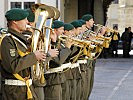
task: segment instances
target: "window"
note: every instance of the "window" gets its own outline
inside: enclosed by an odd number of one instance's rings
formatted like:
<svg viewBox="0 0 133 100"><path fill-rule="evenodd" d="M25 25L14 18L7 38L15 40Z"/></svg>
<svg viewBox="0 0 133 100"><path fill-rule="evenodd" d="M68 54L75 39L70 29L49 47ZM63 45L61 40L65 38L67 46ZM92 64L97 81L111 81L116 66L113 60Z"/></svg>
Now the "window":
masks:
<svg viewBox="0 0 133 100"><path fill-rule="evenodd" d="M114 4L118 4L119 2L119 0L113 0L112 4L113 3Z"/></svg>
<svg viewBox="0 0 133 100"><path fill-rule="evenodd" d="M21 8L22 7L22 3L20 2L11 2L11 8Z"/></svg>
<svg viewBox="0 0 133 100"><path fill-rule="evenodd" d="M31 5L36 3L34 2L24 2L24 9L31 8Z"/></svg>
<svg viewBox="0 0 133 100"><path fill-rule="evenodd" d="M32 4L35 4L37 0L9 0L8 3L9 7L8 5L9 8L8 9L16 8L20 8L25 9L30 8Z"/></svg>

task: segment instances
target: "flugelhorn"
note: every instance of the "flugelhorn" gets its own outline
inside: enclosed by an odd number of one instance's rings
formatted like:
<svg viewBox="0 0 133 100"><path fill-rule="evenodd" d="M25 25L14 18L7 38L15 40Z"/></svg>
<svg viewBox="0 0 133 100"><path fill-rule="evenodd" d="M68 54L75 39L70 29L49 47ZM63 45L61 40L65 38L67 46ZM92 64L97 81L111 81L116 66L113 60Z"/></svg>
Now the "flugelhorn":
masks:
<svg viewBox="0 0 133 100"><path fill-rule="evenodd" d="M106 27L106 32L110 32L114 33L114 32L118 33L118 31L108 27L100 24L92 24L97 27L98 27L98 30L102 29L102 27Z"/></svg>
<svg viewBox="0 0 133 100"><path fill-rule="evenodd" d="M91 41L89 41L81 40L75 37L63 35L61 35L57 38L60 38L58 39L64 42L66 42L67 39L73 40L71 41L74 42L74 45L80 47L84 47L84 45L90 45L91 43Z"/></svg>

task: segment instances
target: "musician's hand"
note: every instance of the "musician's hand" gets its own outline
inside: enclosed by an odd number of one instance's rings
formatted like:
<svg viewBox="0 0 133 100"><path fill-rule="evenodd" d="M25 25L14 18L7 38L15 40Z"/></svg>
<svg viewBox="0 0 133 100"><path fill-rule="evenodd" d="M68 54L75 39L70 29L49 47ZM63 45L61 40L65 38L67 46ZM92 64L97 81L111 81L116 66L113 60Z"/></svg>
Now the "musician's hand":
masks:
<svg viewBox="0 0 133 100"><path fill-rule="evenodd" d="M66 42L65 46L69 48L71 48L71 47L74 43L71 39L67 39Z"/></svg>
<svg viewBox="0 0 133 100"><path fill-rule="evenodd" d="M44 51L40 50L39 51L35 51L34 53L35 55L37 60L40 61L40 60L45 61L46 59L46 53L45 55Z"/></svg>
<svg viewBox="0 0 133 100"><path fill-rule="evenodd" d="M57 34L53 31L52 33L51 31L50 37L52 42L56 42L57 38Z"/></svg>
<svg viewBox="0 0 133 100"><path fill-rule="evenodd" d="M56 57L60 54L59 53L58 49L49 49L48 53L49 53L51 57Z"/></svg>

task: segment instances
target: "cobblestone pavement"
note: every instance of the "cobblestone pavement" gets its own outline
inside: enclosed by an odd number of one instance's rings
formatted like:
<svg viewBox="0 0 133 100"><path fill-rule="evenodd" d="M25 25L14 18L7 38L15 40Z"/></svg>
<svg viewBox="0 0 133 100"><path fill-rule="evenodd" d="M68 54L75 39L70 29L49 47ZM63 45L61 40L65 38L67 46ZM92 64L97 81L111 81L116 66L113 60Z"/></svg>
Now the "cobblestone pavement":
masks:
<svg viewBox="0 0 133 100"><path fill-rule="evenodd" d="M132 58L128 59L121 58L117 59L97 59L96 67L95 72L95 77L93 90L92 92L89 100L133 100L133 60Z"/></svg>

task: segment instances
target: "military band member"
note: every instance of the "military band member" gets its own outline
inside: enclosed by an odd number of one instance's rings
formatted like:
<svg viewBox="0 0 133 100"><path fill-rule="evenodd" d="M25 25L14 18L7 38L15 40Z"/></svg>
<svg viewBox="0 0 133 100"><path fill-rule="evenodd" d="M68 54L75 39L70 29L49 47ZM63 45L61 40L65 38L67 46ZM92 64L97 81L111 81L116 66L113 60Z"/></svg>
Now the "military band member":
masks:
<svg viewBox="0 0 133 100"><path fill-rule="evenodd" d="M82 76L81 83L81 95L80 100L86 100L85 95L87 91L86 92L87 89L87 85L88 87L86 78L87 64L87 59L86 61L85 56L83 56L84 57L80 57L78 60L79 65L80 63L81 76ZM81 22L82 26L82 32L80 36L82 36L78 38L83 39L83 34L86 30L86 22L84 20L80 19L79 22Z"/></svg>
<svg viewBox="0 0 133 100"><path fill-rule="evenodd" d="M82 32L82 26L81 22L80 22L77 20L74 21L70 23L75 27L75 37L78 37Z"/></svg>
<svg viewBox="0 0 133 100"><path fill-rule="evenodd" d="M95 60L92 60L88 59L87 63L88 61L87 67L88 65L86 75L87 84L88 88L87 89L88 91L86 93L86 97L85 95L86 99L87 100L88 99L91 93L93 86L94 80L94 76L95 64ZM86 28L87 30L91 30L91 28L92 28L94 23L93 16L89 14L84 15L82 16L82 20L85 20L86 24Z"/></svg>
<svg viewBox="0 0 133 100"><path fill-rule="evenodd" d="M82 17L82 21L83 19L86 23L86 27L87 29L91 29L92 28L94 23L93 16L89 14L84 15Z"/></svg>
<svg viewBox="0 0 133 100"><path fill-rule="evenodd" d="M28 24L27 15L28 17L28 12L24 10L18 8L14 8L6 12L5 16L7 20L8 28L8 35L3 38L1 45L1 55L2 59L1 62L2 68L1 66L3 84L2 85L2 100L23 100L30 99L37 100L37 97L34 91L34 89L32 85L31 73L30 68L32 65L36 64L36 62L41 60L44 61L45 61L46 56L41 50L29 53L27 51L27 40L22 33L22 32L26 30L26 25Z"/></svg>
<svg viewBox="0 0 133 100"><path fill-rule="evenodd" d="M40 80L36 79L33 78L33 86L35 87L35 91L37 95L38 99L39 100L44 100L44 85L45 87L46 83L41 83ZM56 49L52 49L50 47L46 56L45 64L45 68L47 64L53 57L57 57L57 56L59 53L60 52ZM28 9L26 10L30 13L29 14L27 18L29 22L28 21L28 25L29 25L35 28L35 16L34 12L30 9ZM32 35L34 35L34 30L32 28L28 28L27 30L23 32L24 36L26 36L29 42L29 46L31 46ZM32 71L33 72L33 68ZM33 75L35 74L31 74Z"/></svg>
<svg viewBox="0 0 133 100"><path fill-rule="evenodd" d="M53 58L49 63L49 68L51 69L48 69L53 71L50 71L50 73L45 74L45 77L47 81L47 85L44 88L45 100L63 100L62 97L62 89L61 84L63 84L65 80L65 78L64 73L60 72L62 71L60 68L61 64L63 64L71 52L70 48L72 44L72 42L71 41L67 41L65 45L58 43L58 36L59 36L64 33L64 23L61 21L56 20L56 21L53 22L53 27L54 31L50 38L51 38L52 44L51 42L52 46L50 47L54 48L58 48L59 52L59 53L58 57Z"/></svg>
<svg viewBox="0 0 133 100"><path fill-rule="evenodd" d="M75 60L73 64L75 65L76 63L78 66L72 69L72 73L74 77L74 80L76 84L75 88L76 86L76 100L80 100L81 94L81 80L82 76L81 78L81 72L79 63L77 62L78 58L76 61ZM74 21L70 23L75 27L75 35L73 35L77 38L79 38L81 33L82 33L82 26L81 22L80 22L77 20ZM78 48L76 49L79 49L71 56L74 56L78 54L80 50L80 47L75 46L73 47L73 51L76 51L74 49Z"/></svg>
<svg viewBox="0 0 133 100"><path fill-rule="evenodd" d="M81 19L79 20L78 20L82 25L82 30L81 34L85 32L86 30L86 21L85 21Z"/></svg>
<svg viewBox="0 0 133 100"><path fill-rule="evenodd" d="M87 70L86 77L88 81L87 80L88 88L87 90L89 91L85 93L88 93L86 95L86 99L88 99L91 93L93 87L94 79L94 73L95 67L96 59L88 59L88 63L87 67L88 65ZM86 30L91 30L92 26L93 28L94 23L93 16L89 14L84 15L82 16L82 20L85 20L86 24ZM103 36L104 35L106 31L106 27L104 26L103 26L99 29L101 30L98 30L97 34L95 31L96 35L101 36ZM89 39L91 40L95 37L92 36L92 38L90 35Z"/></svg>
<svg viewBox="0 0 133 100"><path fill-rule="evenodd" d="M66 69L64 72L66 80L62 85L62 96L63 100L73 100L73 98L74 96L76 100L76 94L75 96L71 94L75 94L71 92L73 92L72 88L73 90L72 85L73 87L72 83L73 85L73 77L70 66L69 65L69 69ZM64 35L70 37L72 37L74 35L75 31L75 29L73 25L68 23L65 23L64 26ZM71 53L68 57L64 63L65 64L69 64L69 62L71 66L70 59L73 51L72 48L73 46L70 48L72 52Z"/></svg>

